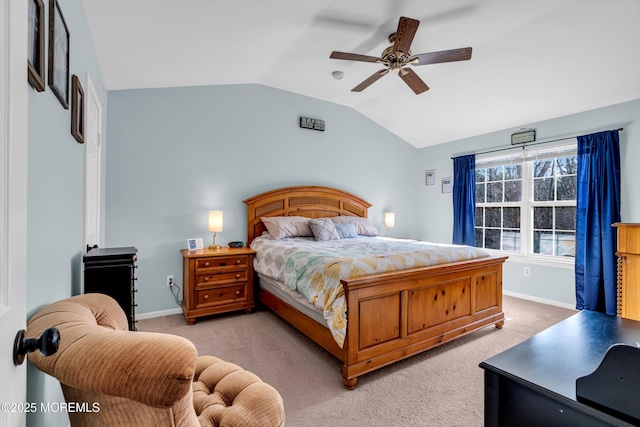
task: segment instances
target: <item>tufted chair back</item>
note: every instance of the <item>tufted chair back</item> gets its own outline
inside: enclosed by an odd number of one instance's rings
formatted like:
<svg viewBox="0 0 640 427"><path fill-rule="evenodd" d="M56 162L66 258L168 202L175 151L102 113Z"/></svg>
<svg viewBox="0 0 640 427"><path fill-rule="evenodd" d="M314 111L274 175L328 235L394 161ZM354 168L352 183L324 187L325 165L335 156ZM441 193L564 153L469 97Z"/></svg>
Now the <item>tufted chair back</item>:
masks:
<svg viewBox="0 0 640 427"><path fill-rule="evenodd" d="M284 426L284 410L282 400L278 392L253 374L237 366L211 356L198 357L194 344L184 338L167 334L129 331L126 316L116 301L103 294L93 293L76 296L56 302L38 311L28 321L26 338L38 337L48 327L56 327L60 333L60 344L57 352L47 358L38 352L29 353L28 358L38 369L58 379L67 402L75 405L75 410L68 413L73 426Z"/></svg>

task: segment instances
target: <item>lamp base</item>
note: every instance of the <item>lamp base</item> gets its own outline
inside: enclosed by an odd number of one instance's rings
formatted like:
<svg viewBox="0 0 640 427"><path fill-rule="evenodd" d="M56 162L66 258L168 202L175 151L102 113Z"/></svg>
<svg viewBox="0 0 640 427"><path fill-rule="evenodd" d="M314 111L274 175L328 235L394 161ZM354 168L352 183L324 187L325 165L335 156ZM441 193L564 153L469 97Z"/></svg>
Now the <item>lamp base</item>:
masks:
<svg viewBox="0 0 640 427"><path fill-rule="evenodd" d="M221 245L218 245L215 243L216 239L216 234L217 234L214 230L213 235L212 243L209 247L210 250L221 250Z"/></svg>

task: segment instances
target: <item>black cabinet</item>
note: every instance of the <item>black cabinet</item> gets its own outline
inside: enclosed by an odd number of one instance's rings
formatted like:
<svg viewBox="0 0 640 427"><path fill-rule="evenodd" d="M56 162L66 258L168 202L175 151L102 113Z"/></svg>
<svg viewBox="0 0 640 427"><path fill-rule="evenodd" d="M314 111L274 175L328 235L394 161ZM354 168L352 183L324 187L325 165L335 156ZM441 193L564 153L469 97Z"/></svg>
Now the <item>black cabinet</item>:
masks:
<svg viewBox="0 0 640 427"><path fill-rule="evenodd" d="M135 309L136 305L135 300L135 283L136 279L135 274L137 251L136 247L102 248L93 247L83 258L84 266L84 293L102 293L110 296L118 302L127 316L130 330L136 330Z"/></svg>
<svg viewBox="0 0 640 427"><path fill-rule="evenodd" d="M635 425L612 415L610 411L585 404L577 398L576 381L597 369L610 347L615 344L625 344L636 347L640 341L640 322L590 311L584 310L517 345L479 364L485 371L485 426L543 426L547 427L620 426ZM612 393L610 388L602 387L603 394ZM628 366L630 371L637 372L639 366Z"/></svg>

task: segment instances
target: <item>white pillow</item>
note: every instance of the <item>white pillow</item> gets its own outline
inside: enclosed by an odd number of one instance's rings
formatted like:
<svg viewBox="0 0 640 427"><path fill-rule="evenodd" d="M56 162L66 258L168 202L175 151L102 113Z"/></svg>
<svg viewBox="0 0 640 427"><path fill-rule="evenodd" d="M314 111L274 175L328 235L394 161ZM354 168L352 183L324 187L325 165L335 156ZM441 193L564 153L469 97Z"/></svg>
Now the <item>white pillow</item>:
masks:
<svg viewBox="0 0 640 427"><path fill-rule="evenodd" d="M309 225L309 218L297 216L280 216L278 217L262 217L261 220L265 225L270 235L275 239L280 239L288 237L313 237L313 233Z"/></svg>
<svg viewBox="0 0 640 427"><path fill-rule="evenodd" d="M334 224L330 219L326 218L318 218L316 219L311 219L309 222L310 227L316 240L319 241L337 240L341 238Z"/></svg>
<svg viewBox="0 0 640 427"><path fill-rule="evenodd" d="M367 218L358 217L354 216L348 216L345 215L341 216L330 217L332 221L337 224L353 224L355 228L358 235L371 236L378 236L379 232Z"/></svg>

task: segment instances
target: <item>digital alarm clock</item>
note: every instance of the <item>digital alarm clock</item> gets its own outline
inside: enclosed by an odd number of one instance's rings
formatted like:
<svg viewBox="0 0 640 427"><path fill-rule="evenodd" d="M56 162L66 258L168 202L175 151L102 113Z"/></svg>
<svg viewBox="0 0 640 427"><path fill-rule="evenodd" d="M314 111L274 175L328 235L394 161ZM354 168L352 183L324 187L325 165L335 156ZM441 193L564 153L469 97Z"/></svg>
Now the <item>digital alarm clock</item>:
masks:
<svg viewBox="0 0 640 427"><path fill-rule="evenodd" d="M243 247L244 243L240 241L231 241L233 242L229 242L228 245L231 248L239 248Z"/></svg>

